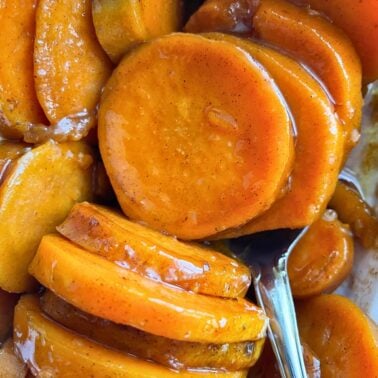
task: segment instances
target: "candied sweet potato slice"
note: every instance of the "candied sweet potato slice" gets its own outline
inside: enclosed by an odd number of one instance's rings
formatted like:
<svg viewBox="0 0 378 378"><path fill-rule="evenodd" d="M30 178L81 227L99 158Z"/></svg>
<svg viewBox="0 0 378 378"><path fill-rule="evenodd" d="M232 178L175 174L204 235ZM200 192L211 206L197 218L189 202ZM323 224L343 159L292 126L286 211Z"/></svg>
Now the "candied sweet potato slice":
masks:
<svg viewBox="0 0 378 378"><path fill-rule="evenodd" d="M34 71L37 96L48 119L52 124L56 124L64 118L79 115L90 117L92 125L95 121L95 109L100 97L101 90L110 74L111 66L106 55L97 41L92 21L90 0L39 0L36 18L36 32L34 56Z"/></svg>
<svg viewBox="0 0 378 378"><path fill-rule="evenodd" d="M221 297L244 297L251 281L249 269L242 264L218 252L191 244L186 244L178 241L174 238L149 229L141 225L132 222L114 211L100 206L87 203L82 203L74 206L67 218L57 229L60 233L86 250L99 255L146 277L175 285L194 292Z"/></svg>
<svg viewBox="0 0 378 378"><path fill-rule="evenodd" d="M337 220L337 216L334 211L328 210L323 217L318 220L312 225L304 236L298 243L290 255L288 263L288 273L292 292L295 298L304 298L320 294L324 292L330 292L337 288L350 272L352 268L354 251L353 239L349 227Z"/></svg>
<svg viewBox="0 0 378 378"><path fill-rule="evenodd" d="M27 366L21 361L17 357L14 352L14 347L12 339L8 339L0 349L0 378L25 378L27 374Z"/></svg>
<svg viewBox="0 0 378 378"><path fill-rule="evenodd" d="M261 309L243 299L224 299L211 297L189 292L171 285L157 282L130 271L80 248L63 238L55 235L48 235L43 238L36 255L29 269L31 273L38 281L71 304L88 313L121 324L128 325L153 334L179 340L209 343L223 343L256 340L264 336L266 325L266 318Z"/></svg>
<svg viewBox="0 0 378 378"><path fill-rule="evenodd" d="M263 68L245 53L230 43L210 40L193 34L173 34L147 43L124 58L109 80L102 98L99 114L99 134L100 148L106 169L123 211L133 219L142 221L152 227L184 239L200 239L231 227L238 226L255 217L271 206L285 184L292 165L293 147L290 119L281 95L274 83Z"/></svg>
<svg viewBox="0 0 378 378"><path fill-rule="evenodd" d="M32 289L34 281L28 273L27 268L35 253L42 236L54 230L56 226L65 218L75 202L92 199L92 171L91 166L93 159L91 149L82 143L57 144L53 142L49 142L26 153L12 166L0 188L0 243L1 247L0 262L0 287L7 291L14 292L22 292Z"/></svg>
<svg viewBox="0 0 378 378"><path fill-rule="evenodd" d="M310 4L311 8L320 11L330 18L334 24L341 28L353 43L361 60L362 65L363 79L365 84L378 79L378 2L375 0L366 0L362 1L358 0L295 0L301 4Z"/></svg>
<svg viewBox="0 0 378 378"><path fill-rule="evenodd" d="M14 308L18 300L19 296L15 294L8 293L0 289L0 345L11 334L12 325L13 319L13 314Z"/></svg>
<svg viewBox="0 0 378 378"><path fill-rule="evenodd" d="M48 290L41 299L41 308L49 317L66 327L95 341L146 360L151 360L173 369L184 370L198 368L224 369L230 371L236 371L245 369L253 365L259 357L264 343L264 339L253 342L248 341L239 343L221 344L208 344L179 341L149 334L131 327L119 325L83 312L59 298Z"/></svg>
<svg viewBox="0 0 378 378"><path fill-rule="evenodd" d="M368 205L359 195L356 191L343 182L338 182L336 189L329 203L329 207L336 211L341 221L350 225L354 234L361 242L365 248L378 248L378 220L373 210Z"/></svg>
<svg viewBox="0 0 378 378"><path fill-rule="evenodd" d="M97 36L101 45L112 60L117 63L128 50L146 40L179 30L182 16L182 4L181 0L143 0L139 1L131 0L94 0L92 8L93 16L93 20Z"/></svg>
<svg viewBox="0 0 378 378"><path fill-rule="evenodd" d="M296 305L298 324L301 337L312 349L320 360L321 368L321 376L326 378L337 377L360 378L361 374L365 377L374 378L378 370L378 337L377 326L354 304L347 298L336 295L322 295L303 301L298 301Z"/></svg>
<svg viewBox="0 0 378 378"><path fill-rule="evenodd" d="M361 120L362 99L361 88L361 65L357 54L351 42L341 30L319 15L311 13L284 0L261 0L260 4L253 19L253 29L259 38L286 51L306 65L322 80L332 97L335 105L335 109L344 126L346 134L346 149L348 150L356 144Z"/></svg>
<svg viewBox="0 0 378 378"><path fill-rule="evenodd" d="M240 228L228 230L216 236L216 238L235 237L260 231L283 228L300 228L312 223L319 217L324 210L334 190L337 180L343 152L344 140L342 127L334 115L333 108L321 87L297 62L271 49L251 41L219 33L204 34L210 38L223 39L233 43L248 52L266 68L279 87L289 106L296 125L297 135L295 150L295 161L287 192L280 198L263 214Z"/></svg>
<svg viewBox="0 0 378 378"><path fill-rule="evenodd" d="M177 377L178 372L107 348L65 328L52 321L42 313L37 296L24 296L17 305L15 313L14 340L17 352L30 368L33 374L40 376L53 376L57 378L67 378L77 376L99 378L108 377L131 378L148 378L152 377L161 378ZM202 376L239 378L246 377L246 372L220 372L216 371L201 373L182 371L180 375L187 378L193 378Z"/></svg>
<svg viewBox="0 0 378 378"><path fill-rule="evenodd" d="M37 0L3 0L0 6L0 21L1 25L0 44L0 134L8 138L18 138L22 137L23 124L45 122L46 118L37 98L34 85L33 72L33 49L35 29L35 12Z"/></svg>

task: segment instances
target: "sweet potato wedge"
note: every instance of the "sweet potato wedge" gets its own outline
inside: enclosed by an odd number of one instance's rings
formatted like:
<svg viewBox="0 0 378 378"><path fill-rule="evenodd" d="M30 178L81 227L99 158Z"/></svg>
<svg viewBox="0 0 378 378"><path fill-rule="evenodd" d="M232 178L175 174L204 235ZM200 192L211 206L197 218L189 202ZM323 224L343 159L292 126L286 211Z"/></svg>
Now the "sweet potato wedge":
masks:
<svg viewBox="0 0 378 378"><path fill-rule="evenodd" d="M4 180L6 176L9 172L12 165L18 158L28 151L31 147L25 144L3 140L0 140L0 186Z"/></svg>
<svg viewBox="0 0 378 378"><path fill-rule="evenodd" d="M325 378L336 377L361 378L361 373L364 377L374 378L378 370L378 350L377 346L378 338L377 326L355 305L347 298L336 295L321 295L305 301L298 301L296 305L298 324L301 337L312 349L320 360L321 368L321 376Z"/></svg>
<svg viewBox="0 0 378 378"><path fill-rule="evenodd" d="M101 378L108 377L131 378L148 378L152 377L161 378L177 377L178 372L166 368L153 363L137 359L130 355L124 354L100 345L74 333L52 321L43 314L39 306L39 299L35 296L24 296L16 307L15 318L14 342L18 353L36 376L49 376L53 374L54 378L86 377ZM188 372L182 371L180 375L188 378L206 376L217 378L225 377L236 378L246 377L246 372L219 372L215 371L203 373Z"/></svg>
<svg viewBox="0 0 378 378"><path fill-rule="evenodd" d="M25 378L27 374L27 366L22 362L18 359L14 352L14 347L12 339L8 339L0 348L0 378Z"/></svg>
<svg viewBox="0 0 378 378"><path fill-rule="evenodd" d="M311 225L308 231L298 243L290 255L288 263L288 273L292 292L295 298L304 298L320 294L326 292L330 292L337 288L350 272L353 265L354 247L352 235L348 226L338 221L336 213L329 209L324 216Z"/></svg>
<svg viewBox="0 0 378 378"><path fill-rule="evenodd" d="M97 36L101 45L113 62L118 63L124 54L133 47L149 39L174 32L179 30L181 25L182 13L182 2L179 0L143 0L139 1L131 0L94 0L92 8L93 20Z"/></svg>
<svg viewBox="0 0 378 378"><path fill-rule="evenodd" d="M303 4L309 4L311 8L319 11L326 15L332 22L343 30L353 43L361 60L362 65L363 81L367 84L378 79L378 2L375 0L367 0L363 1L357 0L298 0Z"/></svg>
<svg viewBox="0 0 378 378"><path fill-rule="evenodd" d="M131 327L119 325L93 316L83 312L59 298L48 290L41 299L41 308L49 317L66 327L95 341L146 360L153 361L176 370L199 369L224 369L230 371L236 371L246 369L253 365L259 357L264 343L264 339L253 342L248 341L239 343L223 344L205 344L173 340L143 332Z"/></svg>
<svg viewBox="0 0 378 378"><path fill-rule="evenodd" d="M336 189L329 203L329 207L336 211L341 221L350 225L354 234L360 241L365 248L378 248L378 220L374 212L360 196L357 192L342 182L338 182Z"/></svg>
<svg viewBox="0 0 378 378"><path fill-rule="evenodd" d="M11 334L12 325L13 321L13 314L14 308L18 300L19 296L15 294L8 293L0 289L0 344L6 340Z"/></svg>
<svg viewBox="0 0 378 378"><path fill-rule="evenodd" d="M344 139L342 126L335 117L333 108L321 87L300 65L288 57L254 42L228 35L217 33L208 33L207 37L229 41L248 52L267 69L279 87L286 100L296 124L297 134L295 150L295 161L287 192L280 198L263 214L240 228L228 230L217 235L216 238L235 237L265 230L284 228L300 228L312 223L322 214L334 190L337 180L344 148Z"/></svg>
<svg viewBox="0 0 378 378"><path fill-rule="evenodd" d="M6 0L1 2L0 11L0 22L1 26L0 43L0 134L7 138L18 138L22 137L23 124L28 123L38 123L45 122L46 118L37 98L34 85L33 72L33 49L35 29L35 12L37 0L31 0L26 2L22 0Z"/></svg>
<svg viewBox="0 0 378 378"><path fill-rule="evenodd" d="M105 258L144 276L156 280L172 284L194 292L221 297L243 297L251 283L250 271L246 266L218 252L191 244L186 244L178 241L174 238L164 235L138 224L129 221L118 213L103 207L87 203L82 203L74 206L67 218L57 229L61 234L90 252L100 255Z"/></svg>
<svg viewBox="0 0 378 378"><path fill-rule="evenodd" d="M131 326L156 335L178 340L208 343L224 343L256 340L264 337L267 320L261 309L243 299L227 299L215 298L189 292L171 285L157 282L139 275L80 248L63 238L55 235L48 235L43 238L36 255L30 266L29 271L43 285L76 307L91 314L117 323Z"/></svg>
<svg viewBox="0 0 378 378"><path fill-rule="evenodd" d="M103 94L99 114L99 145L106 169L123 211L134 220L142 221L152 227L184 239L196 239L203 238L228 228L238 226L255 217L272 205L285 184L292 166L293 148L290 119L285 104L274 83L262 67L241 50L229 43L221 41L213 41L197 35L187 34L171 34L144 45L124 58L110 79Z"/></svg>
<svg viewBox="0 0 378 378"><path fill-rule="evenodd" d="M96 119L95 112L102 88L111 72L111 65L97 40L92 21L90 0L39 0L36 17L36 31L34 55L34 71L37 96L48 119L53 125L66 117L83 114L91 119L93 125Z"/></svg>
<svg viewBox="0 0 378 378"><path fill-rule="evenodd" d="M284 0L262 0L253 18L253 29L259 38L289 53L306 65L321 79L332 96L337 114L344 125L346 136L346 149L348 150L355 145L358 139L358 131L360 127L362 103L361 84L361 65L357 54L351 42L341 30L319 15L311 13Z"/></svg>
<svg viewBox="0 0 378 378"><path fill-rule="evenodd" d="M93 158L91 149L84 144L78 143L57 144L49 142L26 153L12 166L0 188L0 243L1 247L0 262L0 288L10 292L24 292L32 289L35 282L27 272L27 268L35 253L41 238L45 234L53 231L58 224L64 219L75 202L92 199L92 171L91 166Z"/></svg>

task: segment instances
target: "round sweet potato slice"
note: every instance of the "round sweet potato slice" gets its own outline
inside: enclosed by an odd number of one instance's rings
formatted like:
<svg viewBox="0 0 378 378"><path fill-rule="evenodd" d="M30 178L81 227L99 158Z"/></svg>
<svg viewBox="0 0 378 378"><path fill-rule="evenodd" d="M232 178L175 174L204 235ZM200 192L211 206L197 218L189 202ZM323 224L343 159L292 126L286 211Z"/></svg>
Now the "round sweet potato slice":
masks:
<svg viewBox="0 0 378 378"><path fill-rule="evenodd" d="M49 142L25 153L13 164L0 188L0 244L1 248L0 261L0 288L10 292L22 292L30 290L34 287L35 282L27 271L28 266L34 255L42 236L54 230L56 226L64 220L74 203L92 199L92 170L93 154L91 149L83 143L77 143L57 144L53 142Z"/></svg>
<svg viewBox="0 0 378 378"><path fill-rule="evenodd" d="M147 43L123 59L105 88L99 112L99 145L106 169L123 211L134 220L142 221L152 227L184 239L199 239L245 223L270 207L282 190L292 166L293 146L291 123L283 97L265 70L246 53L229 43L221 41L212 41L201 36L186 34L173 34Z"/></svg>
<svg viewBox="0 0 378 378"><path fill-rule="evenodd" d="M377 326L352 302L347 298L336 295L321 295L308 300L296 302L297 318L301 338L310 346L320 360L321 370L321 376L326 378L341 377L360 378L361 374L365 377L375 377L378 370L378 333Z"/></svg>
<svg viewBox="0 0 378 378"><path fill-rule="evenodd" d="M36 17L36 30L34 56L34 71L37 96L47 117L51 124L56 124L63 119L67 118L66 123L60 126L67 128L69 122L83 122L82 118L87 118L87 122L94 126L96 119L96 106L99 100L102 88L111 72L111 63L97 40L92 22L91 5L91 0L39 0Z"/></svg>
<svg viewBox="0 0 378 378"><path fill-rule="evenodd" d="M28 269L40 283L71 304L88 313L120 324L129 325L146 332L176 340L210 343L222 343L258 340L265 336L267 320L261 309L244 299L227 299L211 297L186 291L177 287L149 279L84 250L63 238L55 235L47 235L42 239L36 255Z"/></svg>
<svg viewBox="0 0 378 378"><path fill-rule="evenodd" d="M322 214L334 190L337 180L344 148L344 139L342 127L335 116L333 106L317 81L312 78L300 64L276 51L251 41L219 33L209 33L204 36L228 41L243 49L249 53L265 67L278 85L289 106L297 128L297 136L295 150L295 160L289 186L287 192L280 198L263 214L240 228L228 230L216 236L216 238L236 237L262 231L283 228L299 228L311 224Z"/></svg>
<svg viewBox="0 0 378 378"><path fill-rule="evenodd" d="M336 213L332 211L327 211L324 216L311 225L308 231L298 243L290 255L288 263L288 273L293 296L296 298L304 298L335 290L351 271L353 265L354 249L353 238L348 226L338 221Z"/></svg>
<svg viewBox="0 0 378 378"><path fill-rule="evenodd" d="M254 365L261 353L265 339L237 343L217 344L198 343L174 340L150 334L127 326L116 324L83 312L59 298L48 290L43 296L40 303L42 310L52 319L66 327L95 341L146 360L151 360L170 368L182 371L190 369L224 369L228 371L244 370Z"/></svg>
<svg viewBox="0 0 378 378"><path fill-rule="evenodd" d="M37 296L23 296L16 308L14 326L14 340L17 353L28 366L35 376L51 376L52 372L55 378L85 377L102 378L106 377L129 378L169 378L178 376L178 372L156 364L138 359L132 356L109 349L61 326L44 315L39 305L39 300ZM247 376L246 372L223 372L219 371L199 372L183 372L179 375L185 378L207 377L222 378L242 378Z"/></svg>
<svg viewBox="0 0 378 378"><path fill-rule="evenodd" d="M46 118L37 98L34 85L33 70L33 49L35 29L35 13L37 0L5 0L1 2L0 11L0 22L1 26L0 43L0 134L7 138L13 138L17 139L23 137L23 130L28 123L41 123L46 122Z"/></svg>

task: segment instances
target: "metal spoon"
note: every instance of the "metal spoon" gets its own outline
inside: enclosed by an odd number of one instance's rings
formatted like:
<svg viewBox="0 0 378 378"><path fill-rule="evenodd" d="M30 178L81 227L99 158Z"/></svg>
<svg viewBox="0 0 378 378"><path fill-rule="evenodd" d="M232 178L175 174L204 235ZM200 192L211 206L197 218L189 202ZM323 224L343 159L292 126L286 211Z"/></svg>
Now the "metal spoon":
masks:
<svg viewBox="0 0 378 378"><path fill-rule="evenodd" d="M252 274L256 298L258 303L265 311L270 320L268 333L282 378L307 378L302 349L300 342L293 300L290 287L287 270L288 257L301 237L305 234L307 228L294 230L285 229L263 232L230 241L230 247L237 257L250 267ZM340 175L340 180L347 182L352 187L362 196L362 191L353 171L345 168Z"/></svg>

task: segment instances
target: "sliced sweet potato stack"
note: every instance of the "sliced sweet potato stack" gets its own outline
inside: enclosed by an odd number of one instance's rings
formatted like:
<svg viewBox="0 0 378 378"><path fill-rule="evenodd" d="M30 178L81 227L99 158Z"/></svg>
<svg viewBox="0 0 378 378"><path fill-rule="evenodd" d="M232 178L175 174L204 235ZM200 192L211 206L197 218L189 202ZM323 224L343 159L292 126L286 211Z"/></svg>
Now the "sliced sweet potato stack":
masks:
<svg viewBox="0 0 378 378"><path fill-rule="evenodd" d="M326 292L330 292L337 288L350 272L352 268L353 264L354 249L353 240L349 227L337 220L337 214L328 210L323 217L312 224L308 231L295 247L290 256L288 263L288 273L292 292L295 298L304 298L320 294Z"/></svg>
<svg viewBox="0 0 378 378"><path fill-rule="evenodd" d="M241 227L233 230L228 230L216 236L217 238L234 237L260 231L283 228L300 228L312 223L319 217L324 210L335 188L340 167L344 143L343 131L340 124L334 115L333 108L321 87L297 62L269 48L260 45L254 42L223 34L210 33L205 35L211 38L229 41L248 52L266 68L279 87L286 100L296 124L297 136L295 151L295 160L289 186L287 192L272 205L264 214Z"/></svg>
<svg viewBox="0 0 378 378"><path fill-rule="evenodd" d="M106 169L123 211L134 220L139 220L156 229L167 232L183 239L200 239L231 227L239 226L269 208L281 192L292 166L293 146L291 123L285 104L276 86L264 69L245 53L230 43L210 40L200 36L188 34L173 34L146 44L125 57L113 74L105 89L99 112L99 134L100 148Z"/></svg>
<svg viewBox="0 0 378 378"><path fill-rule="evenodd" d="M129 221L124 217L111 210L100 206L87 203L82 203L74 206L67 218L57 229L60 233L86 250L99 255L146 277L175 285L194 292L221 297L243 297L246 293L251 282L249 269L242 264L218 252L191 244L186 244L178 241L174 238L164 235L138 224Z"/></svg>
<svg viewBox="0 0 378 378"><path fill-rule="evenodd" d="M363 81L367 84L378 79L378 2L375 0L333 0L329 1L319 0L299 0L299 4L309 4L311 8L319 11L324 14L336 25L342 29L351 40L358 53L362 63Z"/></svg>
<svg viewBox="0 0 378 378"><path fill-rule="evenodd" d="M96 120L95 112L102 88L111 72L111 66L106 55L97 41L92 21L90 0L39 0L36 17L36 34L34 56L34 71L37 96L47 117L51 124L55 124L67 117L73 117L71 121L76 122L74 115L88 118L93 126Z"/></svg>
<svg viewBox="0 0 378 378"><path fill-rule="evenodd" d="M46 119L43 111L37 99L34 85L33 72L33 51L35 28L35 12L37 0L31 0L26 2L22 0L6 0L2 2L0 9L0 21L1 25L0 42L0 134L7 138L18 138L22 137L25 124L32 123L43 123Z"/></svg>
<svg viewBox="0 0 378 378"><path fill-rule="evenodd" d="M27 272L27 268L35 253L42 236L54 230L56 226L65 218L75 202L92 199L92 170L93 154L91 149L82 143L76 143L58 144L50 142L29 151L22 156L13 164L0 188L0 243L1 247L0 264L0 288L10 292L23 292L33 288L35 282Z"/></svg>
<svg viewBox="0 0 378 378"><path fill-rule="evenodd" d="M378 370L378 350L377 346L378 338L377 326L355 305L347 298L336 295L322 295L305 301L298 301L296 305L298 324L301 337L312 349L320 360L322 377L343 377L358 378L362 376L374 378Z"/></svg>
<svg viewBox="0 0 378 378"><path fill-rule="evenodd" d="M354 234L360 241L365 248L378 248L378 220L373 210L368 205L359 195L356 191L343 182L339 182L336 187L336 189L329 203L329 207L335 210L338 214L341 221L350 225Z"/></svg>
<svg viewBox="0 0 378 378"><path fill-rule="evenodd" d="M182 2L179 0L144 0L140 1L128 0L118 0L114 1L104 0L94 0L92 8L95 30L100 43L113 62L117 63L128 50L137 45L149 39L174 32L179 30L181 24L182 14Z"/></svg>
<svg viewBox="0 0 378 378"><path fill-rule="evenodd" d="M54 377L60 378L78 376L100 378L104 377L137 378L148 378L152 377L161 378L177 377L178 372L134 357L102 346L62 327L44 315L40 308L38 296L24 296L16 307L14 327L14 341L17 352L34 374L38 376L49 375L53 372ZM246 372L221 372L217 371L202 373L182 371L179 375L189 378L202 376L239 378L246 377Z"/></svg>
<svg viewBox="0 0 378 378"><path fill-rule="evenodd" d="M264 343L264 339L253 342L249 341L237 343L223 344L208 344L187 342L174 340L146 333L131 327L119 325L93 316L83 312L59 298L48 290L41 299L41 308L49 317L66 327L95 341L146 360L151 360L176 370L201 369L224 369L230 371L236 371L246 369L253 365L259 357Z"/></svg>
<svg viewBox="0 0 378 378"><path fill-rule="evenodd" d="M36 256L29 268L32 275L43 285L76 307L93 315L121 324L128 325L153 334L177 340L210 343L222 343L258 340L264 336L266 325L266 318L260 309L244 299L227 299L215 298L189 292L171 285L151 280L84 250L59 236L51 235L43 237Z"/></svg>
<svg viewBox="0 0 378 378"><path fill-rule="evenodd" d="M362 105L361 82L361 65L357 54L351 42L341 30L319 15L311 13L284 0L262 0L253 18L253 29L257 36L263 40L287 52L306 65L320 78L332 96L337 114L344 126L346 134L346 149L348 150L355 145L358 139L358 131L360 127Z"/></svg>

